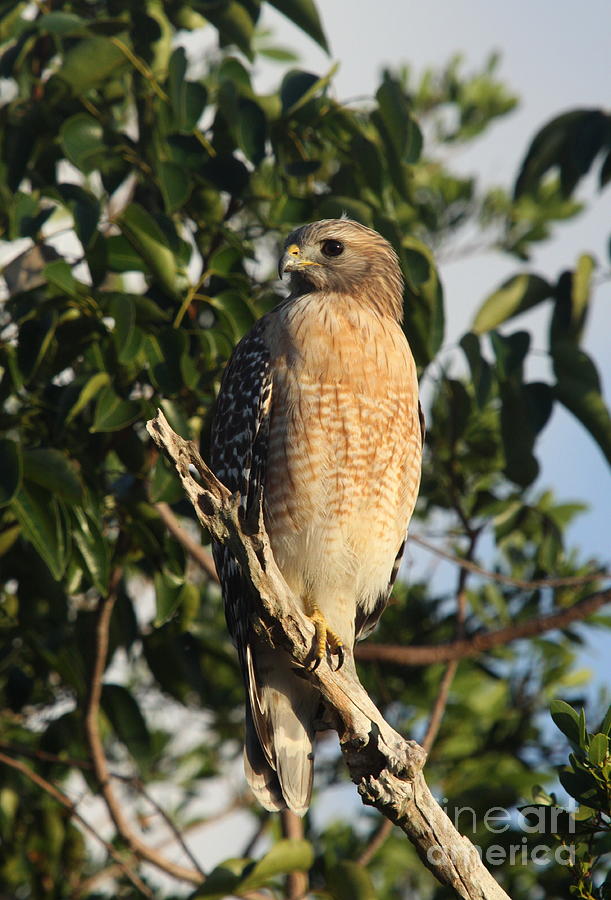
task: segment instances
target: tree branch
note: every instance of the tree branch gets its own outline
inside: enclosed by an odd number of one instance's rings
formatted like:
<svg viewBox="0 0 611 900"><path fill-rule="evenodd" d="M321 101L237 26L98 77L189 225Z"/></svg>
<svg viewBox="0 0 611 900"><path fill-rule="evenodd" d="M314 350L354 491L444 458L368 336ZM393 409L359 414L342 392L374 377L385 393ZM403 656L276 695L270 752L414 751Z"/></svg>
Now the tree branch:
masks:
<svg viewBox="0 0 611 900"><path fill-rule="evenodd" d="M296 665L320 692L334 720L344 757L364 803L374 806L403 830L414 845L424 863L441 883L451 887L466 900L508 900L507 896L484 866L472 843L459 834L430 792L422 774L426 754L418 744L404 739L388 725L360 684L352 654L348 651L342 669L333 670L325 658L314 672L309 666L314 627L303 614L274 561L260 508L258 522L247 531L241 520L239 497L231 494L204 463L196 446L175 434L160 411L157 417L147 423L147 429L157 444L168 453L175 464L185 490L201 522L218 541L228 546L262 602L257 617L251 624L261 636L286 648L292 655ZM200 482L189 472L191 464L199 474Z"/></svg>
<svg viewBox="0 0 611 900"><path fill-rule="evenodd" d="M180 543L194 560L210 578L218 583L218 577L212 554L190 536L186 530L182 527L178 519L168 504L164 502L156 502L155 508L164 522L169 531Z"/></svg>
<svg viewBox="0 0 611 900"><path fill-rule="evenodd" d="M410 534L407 540L420 546L440 557L468 571L493 581L527 590L535 590L541 588L550 588L583 586L594 581L611 579L611 572L600 571L571 576L557 576L539 579L527 580L517 578L498 572L488 570L480 566L468 557L461 557L449 552L418 535Z"/></svg>
<svg viewBox="0 0 611 900"><path fill-rule="evenodd" d="M286 881L286 900L299 900L304 897L307 893L309 885L309 881L307 872L296 870L287 874ZM302 819L289 809L284 809L280 813L282 836L287 839L294 840L302 840L304 836L303 823Z"/></svg>
<svg viewBox="0 0 611 900"><path fill-rule="evenodd" d="M99 601L95 652L89 696L85 716L85 733L90 752L94 772L100 785L100 789L110 816L119 834L134 854L175 878L197 885L203 883L205 878L201 871L184 867L167 859L145 843L135 832L124 814L122 805L114 790L99 730L99 711L102 689L102 682L107 658L109 629L112 612L116 601L117 589L123 573L117 567L112 574L108 595Z"/></svg>
<svg viewBox="0 0 611 900"><path fill-rule="evenodd" d="M522 638L533 637L557 629L562 629L575 622L583 620L611 601L611 588L590 595L569 608L490 632L481 632L466 638L439 645L426 645L407 647L399 645L373 644L358 645L354 653L359 661L380 661L393 663L398 665L419 666L445 662L477 656L494 648Z"/></svg>
<svg viewBox="0 0 611 900"><path fill-rule="evenodd" d="M69 812L70 816L74 819L105 848L108 853L115 861L117 868L117 873L121 872L128 878L140 893L149 898L153 898L153 893L132 870L122 858L118 851L109 843L102 838L95 829L77 810L74 803L56 786L49 782L23 763L8 756L0 751L0 763L8 766L19 772L46 793L52 797Z"/></svg>

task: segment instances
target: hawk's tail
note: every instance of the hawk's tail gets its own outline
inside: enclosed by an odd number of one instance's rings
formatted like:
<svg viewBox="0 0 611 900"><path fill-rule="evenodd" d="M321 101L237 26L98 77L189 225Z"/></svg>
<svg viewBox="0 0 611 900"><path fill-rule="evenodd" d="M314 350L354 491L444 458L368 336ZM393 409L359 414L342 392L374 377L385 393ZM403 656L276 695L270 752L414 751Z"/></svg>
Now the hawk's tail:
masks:
<svg viewBox="0 0 611 900"><path fill-rule="evenodd" d="M250 786L260 803L267 809L276 810L288 807L299 815L304 815L309 805L312 788L314 721L320 699L318 692L306 681L295 674L294 665L289 655L278 650L268 651L257 647L256 652L249 645L246 652L246 667L245 676L248 691L246 717L245 770Z"/></svg>

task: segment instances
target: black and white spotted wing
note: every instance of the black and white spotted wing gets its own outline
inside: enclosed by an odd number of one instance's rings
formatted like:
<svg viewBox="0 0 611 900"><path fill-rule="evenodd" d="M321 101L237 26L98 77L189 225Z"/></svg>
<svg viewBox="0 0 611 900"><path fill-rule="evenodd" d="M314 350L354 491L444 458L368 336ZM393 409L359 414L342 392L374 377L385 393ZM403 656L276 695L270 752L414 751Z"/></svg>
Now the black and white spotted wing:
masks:
<svg viewBox="0 0 611 900"><path fill-rule="evenodd" d="M246 516L260 498L265 478L272 386L270 355L263 338L264 321L260 320L250 333L238 344L228 364L223 377L212 430L211 451L211 467L217 476L231 492L239 491ZM256 600L249 589L232 554L223 545L213 544L213 553L221 583L228 627L243 664L251 610Z"/></svg>

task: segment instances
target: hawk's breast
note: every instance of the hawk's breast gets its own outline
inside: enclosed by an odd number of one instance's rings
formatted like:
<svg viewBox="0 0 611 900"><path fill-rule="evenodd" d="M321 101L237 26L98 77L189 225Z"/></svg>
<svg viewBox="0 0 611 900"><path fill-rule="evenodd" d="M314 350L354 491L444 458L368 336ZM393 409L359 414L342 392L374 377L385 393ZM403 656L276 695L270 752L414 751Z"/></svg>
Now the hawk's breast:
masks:
<svg viewBox="0 0 611 900"><path fill-rule="evenodd" d="M301 598L308 594L333 621L332 604L343 606L353 621L356 603L368 610L387 588L394 561L405 534L419 488L421 444L416 373L412 355L399 324L339 295L335 298L308 295L288 304L265 338L275 357L272 409L265 488L265 507L267 526L275 558L294 592Z"/></svg>

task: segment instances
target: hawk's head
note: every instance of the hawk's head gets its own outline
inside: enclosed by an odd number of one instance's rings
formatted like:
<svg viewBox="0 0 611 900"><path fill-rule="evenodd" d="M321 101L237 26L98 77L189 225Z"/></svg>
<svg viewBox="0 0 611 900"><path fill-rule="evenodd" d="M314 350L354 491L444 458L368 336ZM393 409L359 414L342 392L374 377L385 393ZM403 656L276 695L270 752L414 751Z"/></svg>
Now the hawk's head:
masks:
<svg viewBox="0 0 611 900"><path fill-rule="evenodd" d="M314 291L347 294L364 299L380 310L401 320L403 301L403 279L397 255L389 243L377 232L349 219L329 219L305 225L291 233L285 242L284 251L279 263L279 275L290 272L292 293L298 295Z"/></svg>

